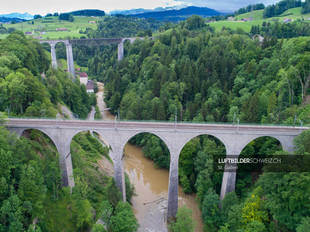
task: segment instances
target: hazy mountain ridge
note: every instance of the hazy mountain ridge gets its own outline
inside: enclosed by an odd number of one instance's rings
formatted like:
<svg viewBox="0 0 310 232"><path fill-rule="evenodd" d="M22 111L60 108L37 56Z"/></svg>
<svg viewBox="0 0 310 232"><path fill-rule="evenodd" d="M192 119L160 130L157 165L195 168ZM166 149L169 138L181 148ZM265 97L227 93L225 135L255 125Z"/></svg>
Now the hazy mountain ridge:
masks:
<svg viewBox="0 0 310 232"><path fill-rule="evenodd" d="M27 13L23 13L13 12L15 13L4 14L0 14L0 17L3 18L16 18L20 19L29 20L34 18L34 16L26 12Z"/></svg>
<svg viewBox="0 0 310 232"><path fill-rule="evenodd" d="M15 18L1 17L0 15L0 22L3 23L13 22L17 23L26 21L27 20L19 18Z"/></svg>
<svg viewBox="0 0 310 232"><path fill-rule="evenodd" d="M224 14L224 13L205 7L199 7L191 6L189 7L183 8L178 10L172 9L174 10L157 11L149 12L138 14L131 14L130 16L142 18L151 18L163 21L178 21L183 20L193 15L198 15L203 17L207 17Z"/></svg>
<svg viewBox="0 0 310 232"><path fill-rule="evenodd" d="M75 16L105 16L105 11L100 10L96 9L81 9L83 10L78 10L70 12L67 14L71 14Z"/></svg>
<svg viewBox="0 0 310 232"><path fill-rule="evenodd" d="M151 12L160 12L170 10L178 10L183 8L187 6L181 5L177 5L179 6L163 7L158 7L154 9L150 9L138 8L126 10L114 10L110 12L110 15L114 15L118 14L127 15L141 14Z"/></svg>

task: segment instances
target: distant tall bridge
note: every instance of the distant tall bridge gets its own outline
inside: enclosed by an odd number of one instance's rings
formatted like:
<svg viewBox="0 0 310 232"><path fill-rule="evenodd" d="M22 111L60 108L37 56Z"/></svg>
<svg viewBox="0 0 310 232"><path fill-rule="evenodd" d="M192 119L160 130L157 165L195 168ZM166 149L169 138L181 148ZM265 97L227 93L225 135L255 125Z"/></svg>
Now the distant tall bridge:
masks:
<svg viewBox="0 0 310 232"><path fill-rule="evenodd" d="M178 205L178 162L181 151L187 142L196 137L202 135L209 135L213 136L222 142L226 149L226 156L233 155L239 155L246 145L255 139L265 136L273 137L279 141L283 149L290 152L294 151L293 139L309 127L304 127L249 125L217 124L179 123L148 122L104 121L60 120L33 119L8 119L5 126L11 131L17 133L20 137L24 131L30 129L36 129L41 131L49 137L54 143L60 155L59 160L62 173L63 184L67 186L74 187L74 182L70 149L70 145L72 140L75 135L83 131L96 131L110 147L110 156L113 161L116 184L122 192L123 200L126 200L126 194L124 176L124 171L122 159L125 145L134 136L141 133L150 133L159 137L166 145L170 153L169 185L168 192L168 210L167 214L168 218L176 216ZM221 199L223 199L226 193L231 192L235 190L236 175L236 170L231 170L227 171L225 166L222 182L221 193Z"/></svg>
<svg viewBox="0 0 310 232"><path fill-rule="evenodd" d="M124 42L128 40L131 43L138 39L145 39L142 37L130 37L126 38L105 38L83 39L61 40L40 40L40 44L46 43L50 44L51 50L52 68L57 69L56 45L58 43L64 43L66 47L66 51L67 61L68 72L74 77L75 76L74 61L73 54L72 45L78 45L95 46L99 46L111 44L118 44L118 61L122 60L124 56Z"/></svg>

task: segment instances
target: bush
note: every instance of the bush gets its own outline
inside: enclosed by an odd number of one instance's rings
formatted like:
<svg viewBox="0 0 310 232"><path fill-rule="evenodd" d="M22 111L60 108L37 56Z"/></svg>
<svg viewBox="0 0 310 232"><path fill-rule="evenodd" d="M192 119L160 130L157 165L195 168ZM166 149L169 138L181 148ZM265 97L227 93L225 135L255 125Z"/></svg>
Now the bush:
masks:
<svg viewBox="0 0 310 232"><path fill-rule="evenodd" d="M171 231L172 232L193 232L195 227L195 225L192 219L192 211L189 209L185 207L180 207L182 208L179 208L176 216L176 220L174 223L170 224L169 228Z"/></svg>

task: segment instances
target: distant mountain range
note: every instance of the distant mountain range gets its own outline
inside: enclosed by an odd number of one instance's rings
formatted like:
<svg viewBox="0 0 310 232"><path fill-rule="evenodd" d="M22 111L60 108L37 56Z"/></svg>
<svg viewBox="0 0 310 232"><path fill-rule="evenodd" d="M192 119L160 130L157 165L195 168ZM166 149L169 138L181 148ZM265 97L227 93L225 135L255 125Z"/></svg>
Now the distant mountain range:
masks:
<svg viewBox="0 0 310 232"><path fill-rule="evenodd" d="M30 20L34 18L33 15L32 15L28 13L11 13L9 14L0 14L0 17L9 18L15 18L15 19L17 18L26 20Z"/></svg>
<svg viewBox="0 0 310 232"><path fill-rule="evenodd" d="M150 12L158 12L170 10L178 10L183 8L187 6L181 5L180 6L164 7L160 7L153 9L147 9L141 8L125 10L115 10L110 12L109 14L112 15L118 15L116 14L127 15L140 14Z"/></svg>
<svg viewBox="0 0 310 232"><path fill-rule="evenodd" d="M0 15L0 23L6 23L13 22L17 23L27 21L24 19L17 18L13 18L1 17Z"/></svg>
<svg viewBox="0 0 310 232"><path fill-rule="evenodd" d="M203 17L207 17L226 14L225 13L216 11L216 10L205 7L199 7L191 6L187 7L181 6L176 6L172 7L168 7L164 8L160 7L152 10L148 9L135 9L119 11L114 11L110 12L111 15L115 15L119 14L124 15L141 18L154 19L161 21L180 21L185 19L193 15L198 15ZM33 15L26 13L11 13L9 14L0 14L0 22L19 22L33 19ZM99 10L80 10L79 11L69 12L76 16L104 16L106 12Z"/></svg>
<svg viewBox="0 0 310 232"><path fill-rule="evenodd" d="M141 18L151 18L162 21L178 21L183 20L193 15L198 15L203 17L207 17L226 14L206 7L201 7L189 6L191 7L186 7L181 9L177 9L160 11L154 11L135 14L130 14L130 16Z"/></svg>

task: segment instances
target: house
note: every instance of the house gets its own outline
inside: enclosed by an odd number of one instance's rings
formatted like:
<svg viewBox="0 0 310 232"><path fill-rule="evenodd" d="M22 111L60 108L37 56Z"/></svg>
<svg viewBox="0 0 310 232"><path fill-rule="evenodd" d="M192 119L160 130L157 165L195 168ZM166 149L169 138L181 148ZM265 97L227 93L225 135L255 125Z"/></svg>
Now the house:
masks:
<svg viewBox="0 0 310 232"><path fill-rule="evenodd" d="M246 18L240 19L244 22L246 22L253 21L253 17L248 17L250 18Z"/></svg>
<svg viewBox="0 0 310 232"><path fill-rule="evenodd" d="M284 18L283 21L285 23L293 22L292 21L292 19L288 18Z"/></svg>
<svg viewBox="0 0 310 232"><path fill-rule="evenodd" d="M68 31L68 29L66 28L56 28L56 31Z"/></svg>
<svg viewBox="0 0 310 232"><path fill-rule="evenodd" d="M234 17L230 16L230 18L229 16L227 20L230 21L234 21L236 19Z"/></svg>
<svg viewBox="0 0 310 232"><path fill-rule="evenodd" d="M32 35L32 32L27 31L26 33L25 31L25 35Z"/></svg>
<svg viewBox="0 0 310 232"><path fill-rule="evenodd" d="M94 82L92 80L88 80L86 87L87 93L94 93Z"/></svg>
<svg viewBox="0 0 310 232"><path fill-rule="evenodd" d="M253 36L253 40L257 40L256 39L261 43L264 41L264 37L258 34L257 34Z"/></svg>
<svg viewBox="0 0 310 232"><path fill-rule="evenodd" d="M96 21L89 21L88 23L92 24L96 24Z"/></svg>
<svg viewBox="0 0 310 232"><path fill-rule="evenodd" d="M86 85L87 85L88 81L88 77L87 73L83 72L77 74L80 76L80 83Z"/></svg>

